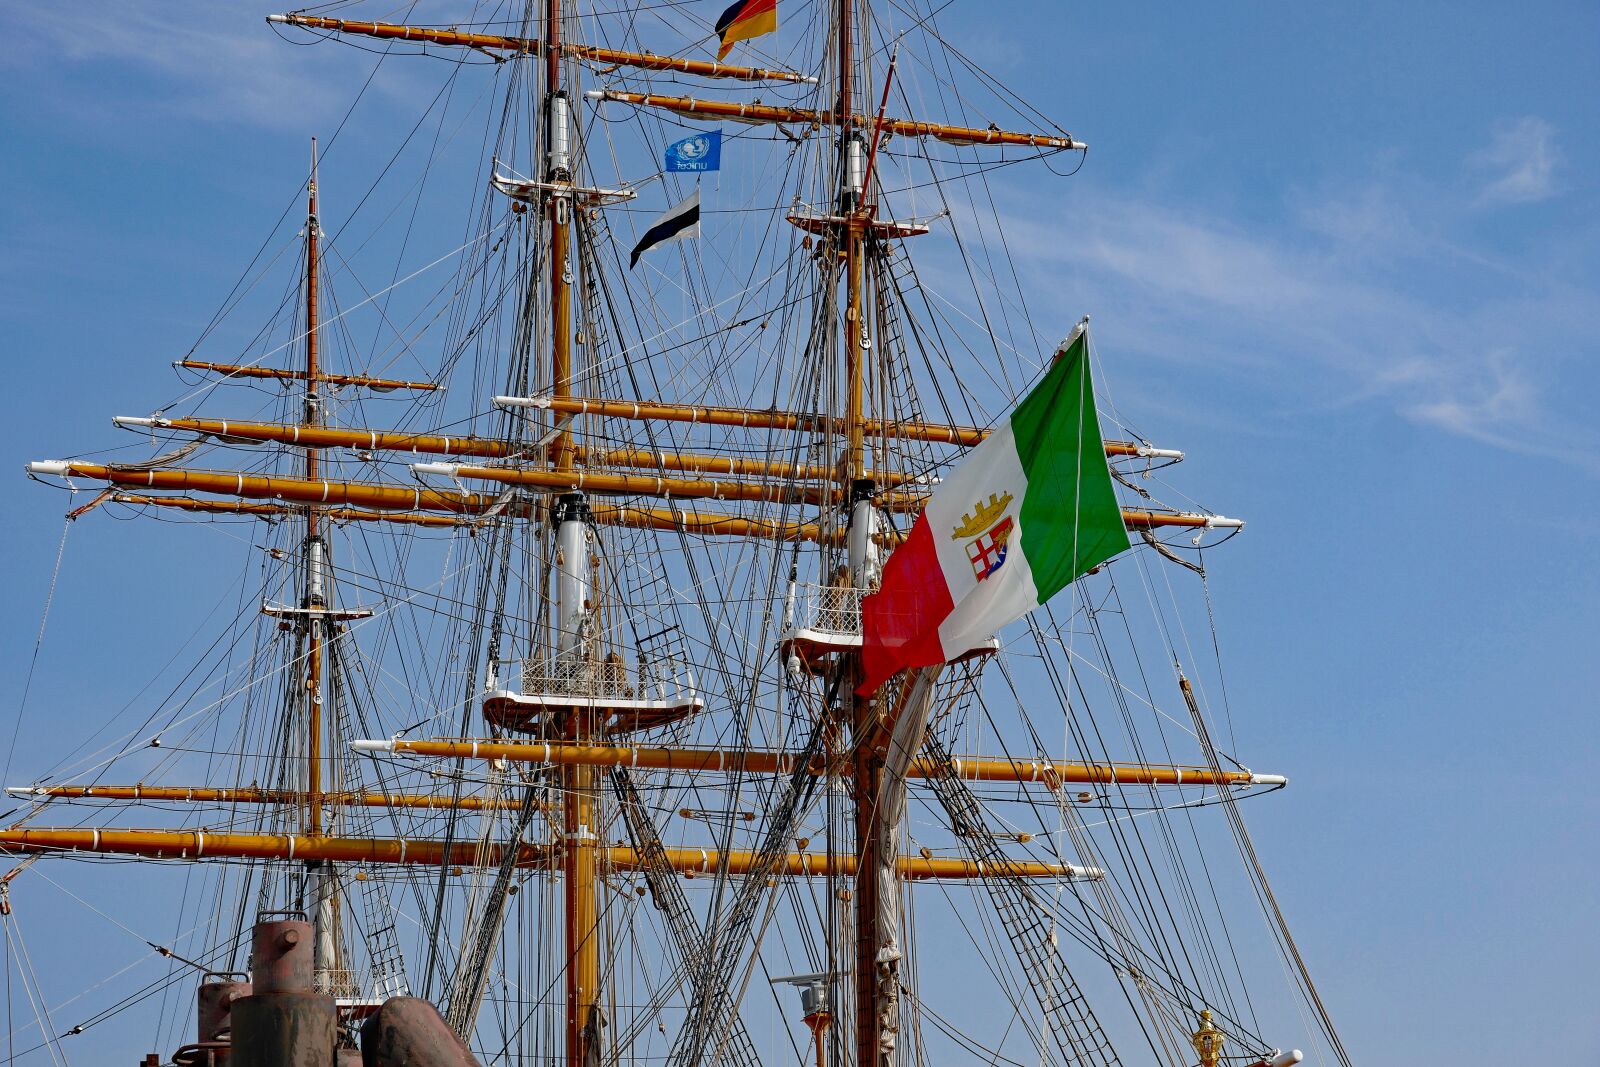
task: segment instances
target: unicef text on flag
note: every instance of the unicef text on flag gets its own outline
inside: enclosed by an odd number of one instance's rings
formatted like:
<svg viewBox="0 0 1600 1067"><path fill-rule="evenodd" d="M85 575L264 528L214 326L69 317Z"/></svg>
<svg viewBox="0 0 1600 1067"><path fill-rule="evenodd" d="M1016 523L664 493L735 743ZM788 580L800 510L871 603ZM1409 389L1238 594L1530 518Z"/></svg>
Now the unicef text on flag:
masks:
<svg viewBox="0 0 1600 1067"><path fill-rule="evenodd" d="M679 140L667 146L664 155L664 168L666 172L701 172L716 171L720 169L721 131L710 131Z"/></svg>

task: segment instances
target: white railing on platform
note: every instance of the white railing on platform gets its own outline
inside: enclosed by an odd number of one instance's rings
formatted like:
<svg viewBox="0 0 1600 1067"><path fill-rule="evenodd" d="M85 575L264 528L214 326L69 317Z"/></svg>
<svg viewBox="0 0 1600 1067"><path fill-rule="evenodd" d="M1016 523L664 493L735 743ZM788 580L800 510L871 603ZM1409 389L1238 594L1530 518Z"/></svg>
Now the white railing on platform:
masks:
<svg viewBox="0 0 1600 1067"><path fill-rule="evenodd" d="M521 678L521 691L524 696L566 696L599 699L619 699L674 703L692 699L695 695L695 679L689 666L681 661L661 659L643 661L636 672L630 672L626 664L619 659L594 660L558 657L554 659L524 660Z"/></svg>
<svg viewBox="0 0 1600 1067"><path fill-rule="evenodd" d="M805 584L796 584L792 609L792 630L805 630L850 637L859 637L861 633L861 602L864 590L851 586Z"/></svg>
<svg viewBox="0 0 1600 1067"><path fill-rule="evenodd" d="M317 972L315 978L316 992L335 997L347 999L359 996L361 989L359 977L354 970L344 969L325 969Z"/></svg>

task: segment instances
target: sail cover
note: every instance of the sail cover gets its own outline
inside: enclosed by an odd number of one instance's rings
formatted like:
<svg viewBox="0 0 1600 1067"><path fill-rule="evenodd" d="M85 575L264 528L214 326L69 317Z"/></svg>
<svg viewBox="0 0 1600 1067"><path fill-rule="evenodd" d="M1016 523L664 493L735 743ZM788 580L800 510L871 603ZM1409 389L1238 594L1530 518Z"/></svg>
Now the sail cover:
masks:
<svg viewBox="0 0 1600 1067"><path fill-rule="evenodd" d="M985 643L998 629L1030 612L1082 574L1130 545L1113 488L1093 398L1087 355L1087 333L1079 331L1040 382L936 490L905 541L888 559L879 591L863 600L863 678L857 692L867 695L903 668L947 662Z"/></svg>

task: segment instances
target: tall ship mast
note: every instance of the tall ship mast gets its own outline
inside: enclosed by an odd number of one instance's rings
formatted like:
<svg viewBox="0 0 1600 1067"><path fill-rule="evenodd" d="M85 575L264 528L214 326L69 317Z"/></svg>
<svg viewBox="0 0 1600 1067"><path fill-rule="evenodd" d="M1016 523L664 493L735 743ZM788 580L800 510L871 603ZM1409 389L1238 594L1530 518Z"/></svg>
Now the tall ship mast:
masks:
<svg viewBox="0 0 1600 1067"><path fill-rule="evenodd" d="M1195 506L1170 478L1183 453L1135 433L1095 388L1132 377L1101 366L1085 308L1028 307L988 175L1013 164L1076 173L1086 145L1019 99L939 32L940 5L833 0L609 6L545 0L399 24L358 9L269 15L270 29L298 44L382 50L384 64L448 59L444 87L393 156L424 165L368 239L350 227L375 187L329 229L314 139L299 231L246 287L285 286L261 327L231 351L199 346L176 361L184 395L151 414L114 418L139 436L130 456L30 461L34 479L94 493L70 517L132 516L206 526L247 547L250 594L197 663L176 658L134 729L123 722L10 791L21 804L1 833L0 913L22 944L30 900L55 865L142 865L184 884L185 944L163 949L162 1009L115 997L74 1030L39 997L24 1062L62 1062L93 1028L153 1037L120 1055L146 1064L800 1064L899 1067L946 1062L1259 1066L1348 1061L1243 821L1244 802L1288 784L1248 765L1237 746L1211 610L1210 552L1244 523ZM475 124L487 149L470 193L465 242L406 260L432 166L465 153ZM362 278L371 239L399 248L385 283Z"/></svg>

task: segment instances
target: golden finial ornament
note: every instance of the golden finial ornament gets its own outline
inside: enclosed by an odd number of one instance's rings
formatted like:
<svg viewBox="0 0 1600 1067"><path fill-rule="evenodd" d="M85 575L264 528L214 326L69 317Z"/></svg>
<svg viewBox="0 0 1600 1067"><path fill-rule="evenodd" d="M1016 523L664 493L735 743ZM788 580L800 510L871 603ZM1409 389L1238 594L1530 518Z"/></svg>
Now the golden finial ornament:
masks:
<svg viewBox="0 0 1600 1067"><path fill-rule="evenodd" d="M1222 1058L1224 1035L1213 1023L1211 1010L1201 1010L1199 1028L1190 1038L1199 1058L1200 1067L1217 1067Z"/></svg>

